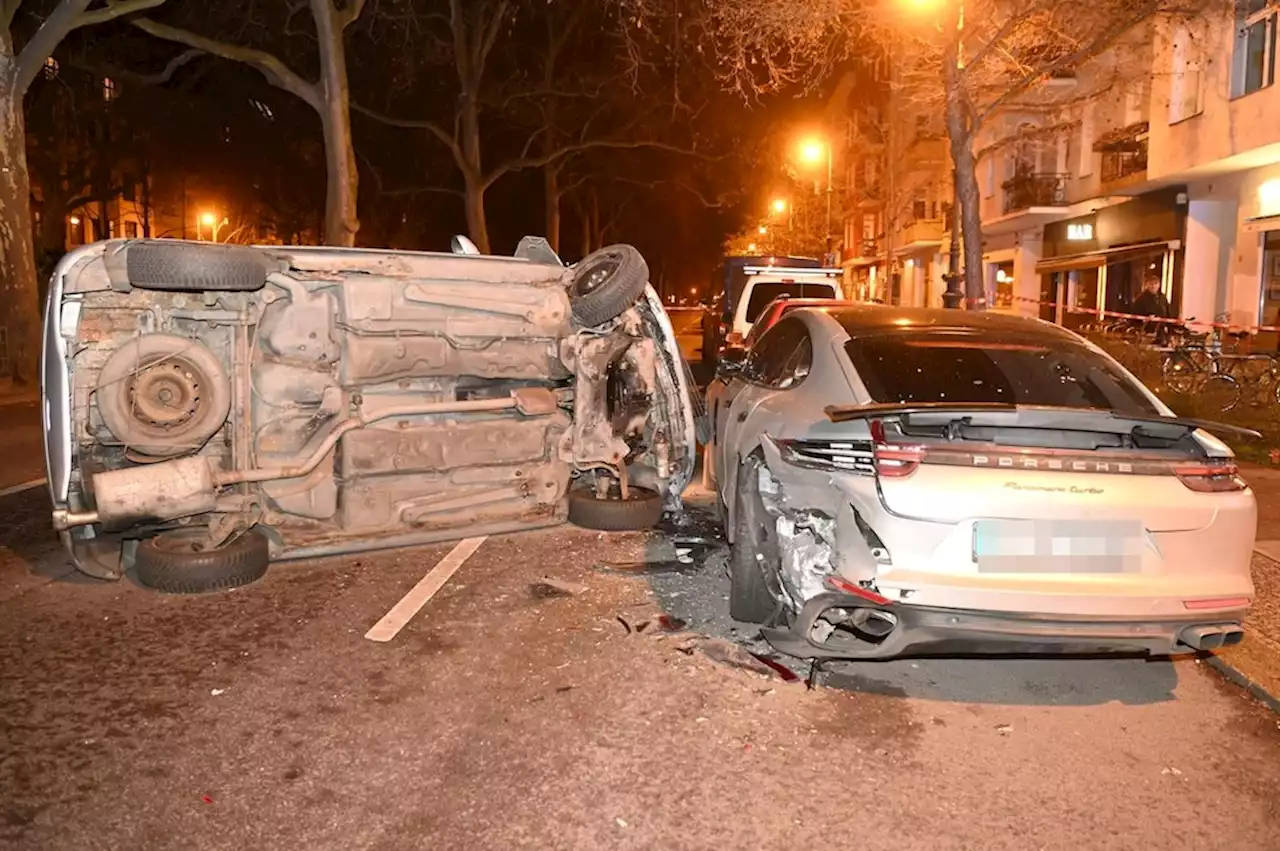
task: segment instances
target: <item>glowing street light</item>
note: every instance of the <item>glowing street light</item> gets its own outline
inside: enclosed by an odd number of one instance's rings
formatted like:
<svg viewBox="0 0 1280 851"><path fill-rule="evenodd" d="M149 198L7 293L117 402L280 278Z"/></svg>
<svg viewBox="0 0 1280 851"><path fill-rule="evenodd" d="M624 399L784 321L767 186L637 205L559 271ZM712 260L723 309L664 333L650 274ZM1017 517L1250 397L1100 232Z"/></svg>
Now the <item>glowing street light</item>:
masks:
<svg viewBox="0 0 1280 851"><path fill-rule="evenodd" d="M767 226L761 224L758 228L758 232L761 236L767 234L768 230Z"/></svg>
<svg viewBox="0 0 1280 851"><path fill-rule="evenodd" d="M832 214L833 178L833 150L830 144L824 140L816 137L810 137L800 141L797 153L800 162L808 166L819 167L825 160L826 172L826 214L825 219L826 249L828 256L832 249L832 237L831 232Z"/></svg>
<svg viewBox="0 0 1280 851"><path fill-rule="evenodd" d="M822 140L811 138L802 141L798 149L799 159L805 164L815 166L821 164L827 156L827 146Z"/></svg>
<svg viewBox="0 0 1280 851"><path fill-rule="evenodd" d="M218 242L218 233L221 226L228 224L228 220L224 217L220 219L217 214L211 211L205 211L199 215L197 222L196 239L200 240L200 224L209 228L211 233L211 241Z"/></svg>
<svg viewBox="0 0 1280 851"><path fill-rule="evenodd" d="M747 251L750 253L754 253L757 249L756 243L752 242L747 245Z"/></svg>
<svg viewBox="0 0 1280 851"><path fill-rule="evenodd" d="M786 212L788 205L786 200L781 198L773 200L771 207L773 212L777 214L782 214Z"/></svg>

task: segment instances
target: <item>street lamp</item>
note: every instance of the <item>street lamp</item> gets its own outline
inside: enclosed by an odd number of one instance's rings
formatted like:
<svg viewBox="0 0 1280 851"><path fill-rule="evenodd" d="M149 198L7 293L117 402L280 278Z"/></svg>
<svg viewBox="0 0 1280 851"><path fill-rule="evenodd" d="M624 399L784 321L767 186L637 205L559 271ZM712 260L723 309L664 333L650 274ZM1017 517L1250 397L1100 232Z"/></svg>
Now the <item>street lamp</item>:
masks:
<svg viewBox="0 0 1280 851"><path fill-rule="evenodd" d="M200 240L200 225L202 224L210 229L211 235L211 241L218 242L218 233L221 226L228 224L228 220L224 217L220 219L215 212L205 211L198 217L196 238Z"/></svg>
<svg viewBox="0 0 1280 851"><path fill-rule="evenodd" d="M761 236L767 234L768 230L766 225L760 225L758 228L758 232Z"/></svg>
<svg viewBox="0 0 1280 851"><path fill-rule="evenodd" d="M773 212L780 215L786 212L788 207L787 200L780 198L773 200L771 207Z"/></svg>
<svg viewBox="0 0 1280 851"><path fill-rule="evenodd" d="M819 166L825 157L827 175L826 186L826 207L824 231L825 235L826 252L829 256L832 252L832 236L831 232L832 216L833 174L833 151L831 145L817 138L809 138L801 141L798 151L800 162L812 166Z"/></svg>
<svg viewBox="0 0 1280 851"><path fill-rule="evenodd" d="M756 243L752 242L748 244L747 249L748 253L754 253L757 249Z"/></svg>

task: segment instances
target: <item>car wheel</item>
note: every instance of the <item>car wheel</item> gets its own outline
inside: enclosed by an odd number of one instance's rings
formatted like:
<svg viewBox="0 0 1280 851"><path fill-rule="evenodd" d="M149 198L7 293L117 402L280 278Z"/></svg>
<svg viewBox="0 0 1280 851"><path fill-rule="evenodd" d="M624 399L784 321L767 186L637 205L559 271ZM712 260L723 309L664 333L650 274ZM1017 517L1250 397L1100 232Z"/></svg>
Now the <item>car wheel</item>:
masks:
<svg viewBox="0 0 1280 851"><path fill-rule="evenodd" d="M230 411L232 400L232 387L223 365L215 354L200 341L168 333L153 333L135 337L117 349L105 363L99 375L94 397L103 422L114 436L133 450L152 457L169 457L188 454L200 448L222 427Z"/></svg>
<svg viewBox="0 0 1280 851"><path fill-rule="evenodd" d="M258 250L244 246L149 243L130 244L126 249L126 273L130 285L143 289L189 292L216 291L255 291L264 288L271 265L267 257Z"/></svg>
<svg viewBox="0 0 1280 851"><path fill-rule="evenodd" d="M185 529L164 533L140 542L136 552L135 571L140 584L164 593L191 594L230 589L248 584L261 578L266 572L269 560L269 549L266 537L255 531L247 532L230 543L212 550L197 549L198 540L204 535L204 529Z"/></svg>
<svg viewBox="0 0 1280 851"><path fill-rule="evenodd" d="M614 319L636 303L648 282L649 272L647 264L638 250L629 245L620 244L603 248L589 255L577 264L569 292L574 320L582 327L594 327Z"/></svg>
<svg viewBox="0 0 1280 851"><path fill-rule="evenodd" d="M616 496L598 498L592 490L571 490L568 496L568 520L578 527L600 531L636 531L651 529L661 520L663 509L663 498L656 492L646 488L630 486L627 500Z"/></svg>
<svg viewBox="0 0 1280 851"><path fill-rule="evenodd" d="M735 495L734 532L729 558L730 588L729 608L731 617L739 621L751 623L764 623L771 619L777 610L777 602L768 582L768 571L776 571L779 559L776 540L759 491L759 471L762 461L754 456L744 461L739 470Z"/></svg>

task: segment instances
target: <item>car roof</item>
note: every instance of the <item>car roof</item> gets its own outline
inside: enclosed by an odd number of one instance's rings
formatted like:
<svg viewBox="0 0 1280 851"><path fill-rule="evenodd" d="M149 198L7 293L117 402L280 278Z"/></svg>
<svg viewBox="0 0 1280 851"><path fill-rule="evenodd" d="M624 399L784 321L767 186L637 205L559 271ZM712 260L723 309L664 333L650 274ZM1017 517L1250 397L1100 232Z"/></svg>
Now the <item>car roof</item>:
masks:
<svg viewBox="0 0 1280 851"><path fill-rule="evenodd" d="M871 304L852 304L838 308L812 312L825 315L838 324L853 338L886 333L964 331L995 336L1002 334L1032 334L1063 341L1078 341L1076 335L1060 326L1034 318L993 312L929 308L901 307Z"/></svg>

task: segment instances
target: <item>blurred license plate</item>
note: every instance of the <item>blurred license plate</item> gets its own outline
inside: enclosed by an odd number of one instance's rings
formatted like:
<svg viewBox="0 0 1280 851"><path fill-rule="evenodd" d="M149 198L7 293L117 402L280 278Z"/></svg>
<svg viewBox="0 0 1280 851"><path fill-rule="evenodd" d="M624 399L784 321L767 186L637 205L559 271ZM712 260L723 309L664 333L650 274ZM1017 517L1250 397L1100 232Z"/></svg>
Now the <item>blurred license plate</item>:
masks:
<svg viewBox="0 0 1280 851"><path fill-rule="evenodd" d="M975 522L973 533L973 555L980 573L1069 573L1102 574L1134 573L1140 571L1145 535L1144 527L1139 520L995 520Z"/></svg>

